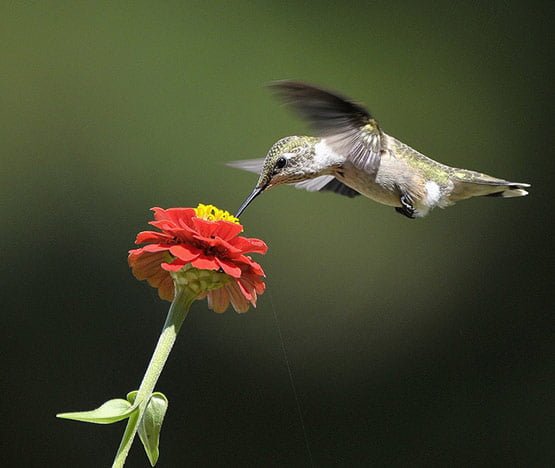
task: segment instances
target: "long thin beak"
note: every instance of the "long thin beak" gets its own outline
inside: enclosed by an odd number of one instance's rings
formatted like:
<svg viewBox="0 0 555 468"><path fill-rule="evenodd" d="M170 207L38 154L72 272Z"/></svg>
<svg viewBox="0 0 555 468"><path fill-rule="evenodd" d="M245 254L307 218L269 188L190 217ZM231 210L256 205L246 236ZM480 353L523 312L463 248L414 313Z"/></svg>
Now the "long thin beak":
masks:
<svg viewBox="0 0 555 468"><path fill-rule="evenodd" d="M263 192L266 187L267 186L260 186L262 187L257 186L245 200L240 207L237 212L235 216L236 217L238 218L252 201L259 195Z"/></svg>

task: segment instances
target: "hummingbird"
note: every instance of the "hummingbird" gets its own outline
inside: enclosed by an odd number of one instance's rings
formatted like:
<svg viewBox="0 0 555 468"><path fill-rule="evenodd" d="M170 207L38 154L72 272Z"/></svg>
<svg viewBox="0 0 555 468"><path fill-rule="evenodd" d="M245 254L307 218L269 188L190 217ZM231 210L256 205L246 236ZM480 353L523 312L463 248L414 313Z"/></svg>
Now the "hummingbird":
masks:
<svg viewBox="0 0 555 468"><path fill-rule="evenodd" d="M399 213L411 219L424 216L435 207L445 208L461 200L482 196L501 197L505 198L526 196L529 184L512 182L475 171L448 166L429 158L392 136L385 133L375 119L363 105L339 94L307 83L287 80L271 83L270 87L281 101L304 119L314 131L315 136L286 136L272 145L265 158L229 162L229 166L257 173L259 177L254 189L241 205L236 216L240 216L250 203L263 192L278 185L287 184L310 191L330 191L349 197L363 195L379 203L393 207Z"/></svg>

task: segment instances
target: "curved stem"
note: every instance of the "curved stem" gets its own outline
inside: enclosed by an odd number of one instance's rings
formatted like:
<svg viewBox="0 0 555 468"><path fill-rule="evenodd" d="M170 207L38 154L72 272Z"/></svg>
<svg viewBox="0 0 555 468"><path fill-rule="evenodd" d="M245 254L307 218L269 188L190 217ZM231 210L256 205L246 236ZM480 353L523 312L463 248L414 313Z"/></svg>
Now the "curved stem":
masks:
<svg viewBox="0 0 555 468"><path fill-rule="evenodd" d="M139 406L129 418L123 437L115 457L112 467L117 468L123 467L144 413L165 364L181 327L186 317L191 305L196 298L196 293L185 287L176 287L176 292L175 297L171 305L159 339L136 396L135 402L139 402Z"/></svg>

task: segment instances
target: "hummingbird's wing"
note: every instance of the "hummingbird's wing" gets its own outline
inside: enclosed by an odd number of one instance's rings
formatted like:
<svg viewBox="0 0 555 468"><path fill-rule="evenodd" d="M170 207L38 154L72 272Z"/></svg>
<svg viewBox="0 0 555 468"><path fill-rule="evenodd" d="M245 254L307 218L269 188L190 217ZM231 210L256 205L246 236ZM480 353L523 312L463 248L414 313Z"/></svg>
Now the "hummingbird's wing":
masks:
<svg viewBox="0 0 555 468"><path fill-rule="evenodd" d="M295 188L305 190L311 192L319 191L324 190L325 186L335 179L335 177L331 175L325 175L295 183L293 184Z"/></svg>
<svg viewBox="0 0 555 468"><path fill-rule="evenodd" d="M313 192L314 191L331 191L338 194L350 197L351 198L360 194L360 193L344 184L331 175L321 176L293 184L297 189L302 189Z"/></svg>
<svg viewBox="0 0 555 468"><path fill-rule="evenodd" d="M380 163L382 133L377 123L365 107L337 94L306 83L294 81L280 81L270 84L270 87L284 103L292 107L302 118L306 119L316 132L330 144L334 151L350 160L354 166L371 174L376 173Z"/></svg>
<svg viewBox="0 0 555 468"><path fill-rule="evenodd" d="M236 168L240 169L260 175L263 169L265 158L257 158L259 159L240 160L227 162L225 163L227 166Z"/></svg>
<svg viewBox="0 0 555 468"><path fill-rule="evenodd" d="M331 191L338 194L346 196L350 198L360 195L360 193L344 184L334 177L330 182L325 185L320 191Z"/></svg>

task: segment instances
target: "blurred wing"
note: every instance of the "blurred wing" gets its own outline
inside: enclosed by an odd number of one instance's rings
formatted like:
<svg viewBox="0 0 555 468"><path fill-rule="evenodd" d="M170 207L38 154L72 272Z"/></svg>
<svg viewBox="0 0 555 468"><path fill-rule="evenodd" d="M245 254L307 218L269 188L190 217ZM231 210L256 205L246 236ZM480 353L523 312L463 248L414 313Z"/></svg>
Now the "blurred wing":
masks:
<svg viewBox="0 0 555 468"><path fill-rule="evenodd" d="M294 184L295 188L303 189L309 191L331 191L351 198L361 194L342 183L333 176L329 175L326 175Z"/></svg>
<svg viewBox="0 0 555 468"><path fill-rule="evenodd" d="M242 169L249 172L255 173L259 175L262 171L264 163L265 158L260 158L256 159L242 160L227 162L226 165L235 168Z"/></svg>
<svg viewBox="0 0 555 468"><path fill-rule="evenodd" d="M344 184L335 178L322 188L321 191L331 191L338 194L346 196L350 198L360 195L360 193Z"/></svg>
<svg viewBox="0 0 555 468"><path fill-rule="evenodd" d="M329 175L325 175L327 176L322 176L300 182L294 184L295 188L302 189L312 192L317 191L324 190L322 189L336 177Z"/></svg>
<svg viewBox="0 0 555 468"><path fill-rule="evenodd" d="M269 86L285 104L293 108L302 118L306 119L319 136L325 138L327 143L338 153L344 155L358 168L372 174L376 172L380 164L381 144L382 133L377 123L371 116L366 108L339 95L317 87L300 82L292 81L278 81Z"/></svg>

